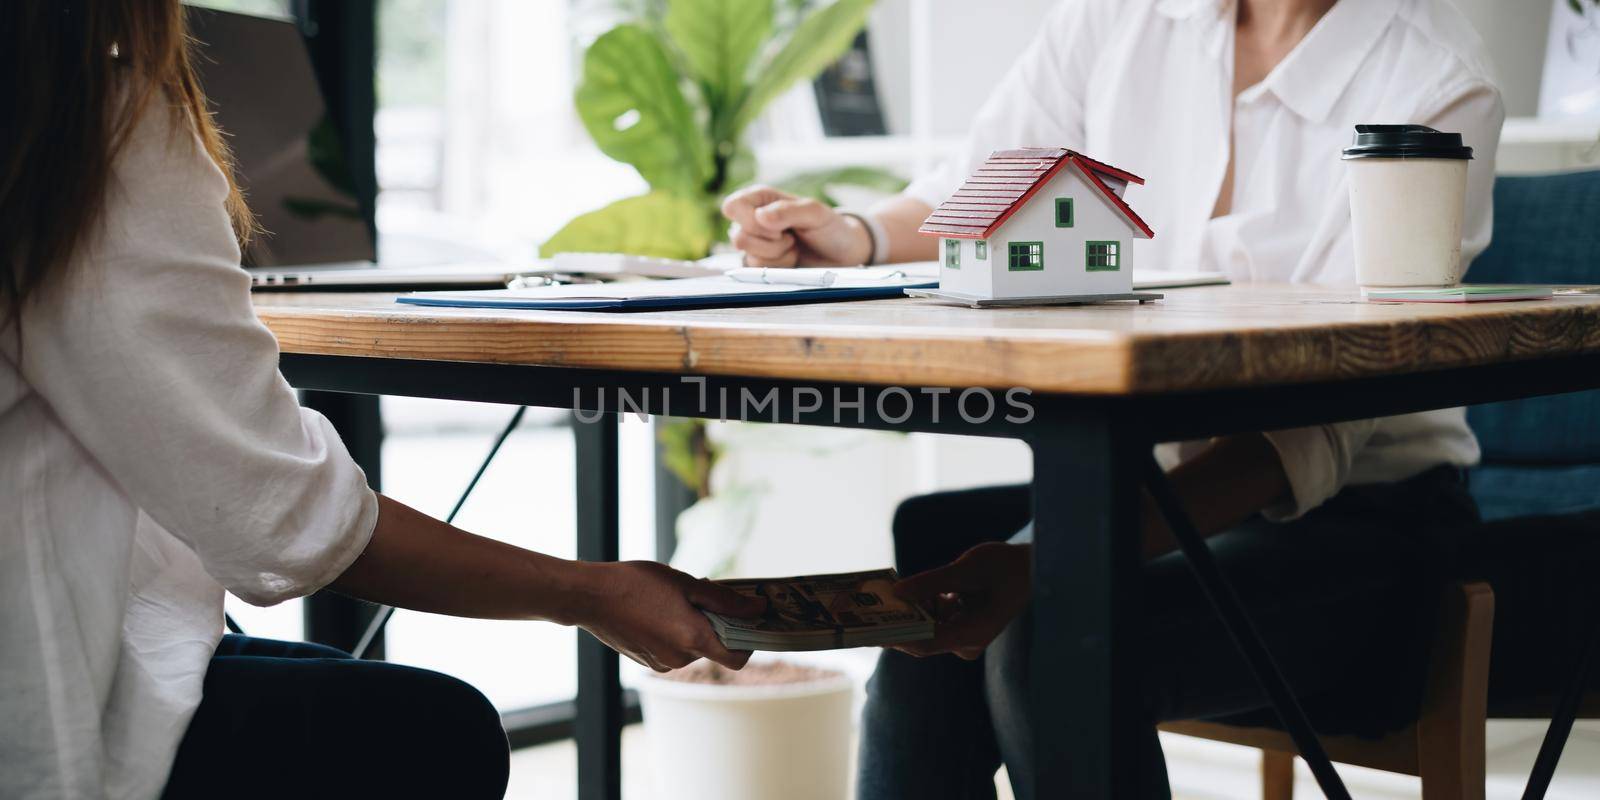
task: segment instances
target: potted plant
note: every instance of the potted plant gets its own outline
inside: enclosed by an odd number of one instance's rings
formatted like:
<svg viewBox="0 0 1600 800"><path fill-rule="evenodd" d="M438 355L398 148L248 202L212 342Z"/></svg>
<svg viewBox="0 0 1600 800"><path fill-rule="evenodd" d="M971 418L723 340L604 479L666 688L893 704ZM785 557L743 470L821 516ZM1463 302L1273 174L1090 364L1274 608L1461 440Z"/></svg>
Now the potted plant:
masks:
<svg viewBox="0 0 1600 800"><path fill-rule="evenodd" d="M797 83L813 79L846 52L864 24L874 0L838 0L819 6L806 0L634 0L620 4L629 17L597 38L586 51L575 103L582 122L602 153L635 167L651 191L578 216L542 245L541 252L615 252L683 259L704 258L726 236L727 225L719 213L723 197L754 179L756 161L746 137L749 127L771 102ZM679 525L695 531L710 528L737 529L751 520L752 493L736 486L711 499L710 473L716 454L702 421L659 420L666 464L699 500ZM859 166L806 172L779 183L781 188L835 205L832 186L852 185L887 194L901 190L906 181L880 169ZM744 535L682 537L704 546L735 553ZM711 558L707 575L725 572L729 560Z"/></svg>
<svg viewBox="0 0 1600 800"><path fill-rule="evenodd" d="M630 18L599 36L586 52L575 100L580 118L602 153L636 168L651 190L576 217L542 246L541 252L601 251L684 259L704 258L727 234L719 209L723 196L754 179L755 157L745 137L750 125L773 100L798 82L812 80L848 49L866 21L873 0L837 0L821 5L795 0L640 0ZM853 683L842 673L762 660L737 674L707 664L668 678L645 675L638 686L662 796L692 798L843 798L847 792ZM699 499L678 521L681 544L675 563L701 574L724 575L751 531L761 486L732 479L712 492L712 474L720 451L699 420L673 420L660 426L665 463ZM828 186L846 182L894 192L904 183L880 170L857 168L797 175L793 189L829 202Z"/></svg>
<svg viewBox="0 0 1600 800"><path fill-rule="evenodd" d="M837 669L824 670L760 654L739 674L708 663L662 676L646 674L636 683L644 706L646 732L659 790L665 797L843 798L848 791L855 680ZM789 557L751 546L757 528L787 542L803 538L810 519L827 519L828 510L810 505L816 516L801 510L814 491L836 498L849 490L843 485L864 486L886 461L902 457L909 442L902 434L752 423L712 423L704 428L668 427L663 449L668 466L685 472L680 479L698 488L699 500L677 520L678 548L671 562L679 569L699 575L776 574L771 567L796 572L832 569L812 561L803 567L789 565ZM860 664L857 659L829 653L825 661L834 668ZM847 567L863 568L883 562L868 554L869 563ZM876 488L863 488L864 495L880 495Z"/></svg>
<svg viewBox="0 0 1600 800"><path fill-rule="evenodd" d="M813 79L846 52L866 21L874 0L839 0L820 6L806 0L634 0L620 4L630 16L597 38L586 52L575 101L580 118L602 153L635 167L651 191L578 216L542 245L541 252L615 252L683 259L704 258L726 236L727 225L719 213L723 197L754 179L756 161L746 138L749 127L771 102L797 83ZM712 499L709 476L716 454L702 420L658 420L666 464L698 498L680 528L736 530L749 524L754 496L742 487L731 488ZM836 206L832 187L849 185L887 194L901 190L906 181L880 169L859 166L806 172L780 182L780 188ZM736 551L744 535L680 537L696 547L718 547L726 554ZM708 557L709 574L724 573L730 561Z"/></svg>

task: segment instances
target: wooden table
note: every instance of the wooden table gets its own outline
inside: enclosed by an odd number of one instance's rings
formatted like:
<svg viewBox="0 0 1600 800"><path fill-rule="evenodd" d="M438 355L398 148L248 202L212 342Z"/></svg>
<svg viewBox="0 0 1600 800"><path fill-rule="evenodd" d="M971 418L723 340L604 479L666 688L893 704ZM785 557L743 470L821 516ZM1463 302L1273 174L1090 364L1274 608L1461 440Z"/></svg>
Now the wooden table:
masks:
<svg viewBox="0 0 1600 800"><path fill-rule="evenodd" d="M1037 737L1038 797L1110 797L1137 775L1140 696L1132 660L1138 547L1136 511L1141 484L1161 489L1148 454L1154 442L1299 426L1600 387L1600 296L1564 296L1548 301L1461 305L1367 305L1348 290L1275 284L1171 290L1163 302L1074 308L974 310L909 299L832 304L620 314L429 309L399 305L384 294L262 294L257 312L281 341L283 372L298 388L403 395L618 412L642 408L651 413L1008 437L1027 441L1034 456L1036 546L1033 672L1035 704L1072 723L1041 728ZM580 648L580 771L584 797L617 797L617 737L621 721L615 656L588 640ZM580 557L616 558L616 414L595 414L596 421L580 426ZM1237 635L1253 637L1221 579L1201 574ZM1269 662L1257 664L1270 693L1277 675ZM1185 543L1192 560L1206 561L1198 539Z"/></svg>

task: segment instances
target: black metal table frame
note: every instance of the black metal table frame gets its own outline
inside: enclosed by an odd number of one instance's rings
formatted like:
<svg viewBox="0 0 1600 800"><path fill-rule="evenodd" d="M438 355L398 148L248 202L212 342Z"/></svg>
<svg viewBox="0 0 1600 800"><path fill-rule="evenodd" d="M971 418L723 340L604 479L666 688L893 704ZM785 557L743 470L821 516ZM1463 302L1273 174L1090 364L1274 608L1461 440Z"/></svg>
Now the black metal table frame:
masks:
<svg viewBox="0 0 1600 800"><path fill-rule="evenodd" d="M1013 438L1027 442L1033 453L1035 545L1033 674L1054 676L1031 684L1035 706L1060 710L1073 724L1040 728L1036 739L1037 797L1114 797L1119 788L1137 784L1140 699L1133 643L1139 572L1137 513L1141 485L1149 487L1178 533L1213 601L1329 795L1343 793L1305 721L1221 576L1176 506L1148 454L1153 443L1310 425L1600 388L1600 354L1271 387L1135 396L1026 395L1027 418L1001 403L987 416L960 413L955 401L966 387L887 387L879 385L437 361L284 354L280 368L297 389L539 406L578 410L577 443L578 555L585 560L614 560L617 556L617 414L641 412L684 417L731 417L758 421ZM632 715L619 682L617 655L586 634L579 643L579 685L574 730L579 750L580 797L620 798L620 732Z"/></svg>

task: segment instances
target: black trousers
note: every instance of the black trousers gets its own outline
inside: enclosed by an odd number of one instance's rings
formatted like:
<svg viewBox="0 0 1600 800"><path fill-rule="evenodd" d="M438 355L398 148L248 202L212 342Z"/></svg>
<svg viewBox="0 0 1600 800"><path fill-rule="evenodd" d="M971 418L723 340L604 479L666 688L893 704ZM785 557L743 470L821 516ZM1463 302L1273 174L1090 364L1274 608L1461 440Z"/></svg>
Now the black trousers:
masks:
<svg viewBox="0 0 1600 800"><path fill-rule="evenodd" d="M1459 470L1437 469L1402 483L1351 488L1299 520L1275 525L1259 518L1208 541L1213 552L1319 732L1375 735L1411 722L1418 708L1438 598L1456 570L1451 538L1477 524L1477 513ZM864 712L859 782L860 798L993 798L993 774L1004 759L1021 798L1030 790L1034 724L1062 725L1064 709L1032 708L1029 682L1053 677L1028 674L1029 619L1012 625L977 663L944 656L922 659L887 650L880 658ZM1128 787L1128 796L1159 797L1169 794L1154 725L1167 720L1210 718L1269 724L1274 718L1266 698L1209 605L1182 555L1174 552L1146 564L1141 577L1141 677L1149 734L1141 787ZM1007 539L1029 520L1028 487L1003 487L918 497L901 505L895 520L896 557L903 575L947 563L975 543Z"/></svg>
<svg viewBox="0 0 1600 800"><path fill-rule="evenodd" d="M427 670L353 659L349 654L323 646L228 635L219 646L205 676L204 695L182 741L163 796L168 800L195 798L317 798L416 797L484 800L503 797L508 779L508 745L497 711L480 692L460 680Z"/></svg>

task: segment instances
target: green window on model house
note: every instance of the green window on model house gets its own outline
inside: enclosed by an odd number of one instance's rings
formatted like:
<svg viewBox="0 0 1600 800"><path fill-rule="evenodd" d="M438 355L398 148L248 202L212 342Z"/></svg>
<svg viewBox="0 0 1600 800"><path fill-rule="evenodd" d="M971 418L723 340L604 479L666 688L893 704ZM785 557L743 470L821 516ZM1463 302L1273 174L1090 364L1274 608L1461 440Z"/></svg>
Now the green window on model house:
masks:
<svg viewBox="0 0 1600 800"><path fill-rule="evenodd" d="M1069 198L1057 198L1055 202L1056 222L1056 226L1062 228L1069 228L1074 226L1074 208L1073 199Z"/></svg>
<svg viewBox="0 0 1600 800"><path fill-rule="evenodd" d="M945 239L945 266L952 269L960 269L960 256L961 244L959 240L953 239Z"/></svg>
<svg viewBox="0 0 1600 800"><path fill-rule="evenodd" d="M979 261L988 261L988 242L985 240L979 240L975 242L975 258Z"/></svg>
<svg viewBox="0 0 1600 800"><path fill-rule="evenodd" d="M1086 270L1091 272L1098 271L1120 271L1120 241L1087 241L1086 246Z"/></svg>
<svg viewBox="0 0 1600 800"><path fill-rule="evenodd" d="M1038 271L1043 269L1042 242L1013 242L1008 244L1008 271Z"/></svg>

